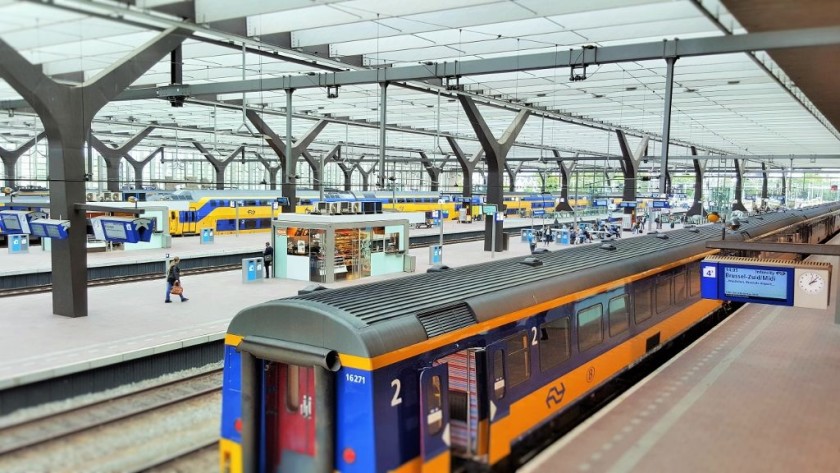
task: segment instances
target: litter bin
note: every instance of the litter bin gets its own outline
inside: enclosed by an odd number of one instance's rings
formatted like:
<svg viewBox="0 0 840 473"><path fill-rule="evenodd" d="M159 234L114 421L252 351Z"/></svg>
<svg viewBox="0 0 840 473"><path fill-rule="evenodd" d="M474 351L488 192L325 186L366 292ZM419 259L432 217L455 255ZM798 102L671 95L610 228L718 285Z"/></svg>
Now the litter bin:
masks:
<svg viewBox="0 0 840 473"><path fill-rule="evenodd" d="M246 258L242 259L242 283L249 283L263 280L264 276L263 257L257 257L255 258Z"/></svg>
<svg viewBox="0 0 840 473"><path fill-rule="evenodd" d="M404 272L415 272L416 268L416 256L410 255L406 255L404 261Z"/></svg>
<svg viewBox="0 0 840 473"><path fill-rule="evenodd" d="M29 235L25 234L13 234L8 236L9 240L8 245L8 250L9 254L24 254L29 252Z"/></svg>
<svg viewBox="0 0 840 473"><path fill-rule="evenodd" d="M201 230L201 239L200 244L210 244L214 243L214 234L213 230L209 228L206 228Z"/></svg>

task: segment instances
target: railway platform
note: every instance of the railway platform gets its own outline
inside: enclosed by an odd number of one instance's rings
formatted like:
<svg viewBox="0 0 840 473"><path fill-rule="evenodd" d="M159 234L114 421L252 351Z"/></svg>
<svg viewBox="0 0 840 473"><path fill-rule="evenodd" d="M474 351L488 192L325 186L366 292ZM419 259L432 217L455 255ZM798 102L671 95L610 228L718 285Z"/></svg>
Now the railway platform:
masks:
<svg viewBox="0 0 840 473"><path fill-rule="evenodd" d="M840 461L840 404L837 399L840 388L840 349L840 326L834 323L835 301L831 301L829 309L824 311L799 308L749 304L744 306L696 342L533 459L519 472L536 473L561 471L580 472L647 472L651 471L718 472L752 471L779 472L796 471L835 472ZM837 273L832 278L832 294L837 294ZM829 257L812 257L816 261L830 261Z"/></svg>
<svg viewBox="0 0 840 473"><path fill-rule="evenodd" d="M256 283L242 284L241 271L231 271L195 274L185 271L182 278L188 302L182 303L173 298L173 303L164 305L165 283L162 273L160 279L92 287L88 288L88 317L74 319L53 315L50 292L0 298L0 324L5 328L0 333L0 391L132 361L185 348L222 340L231 318L244 308L266 301L294 295L311 282L285 279L268 279ZM483 250L483 241L445 244L443 264L459 267L489 260L491 255ZM197 238L194 244L196 251L235 251L238 247L261 248L265 240L264 233L220 238L217 242L230 241L230 247L218 244L209 248L200 248ZM495 254L496 259L527 256L530 251L528 244L511 238L509 251ZM416 259L416 273L424 272L430 267L428 248L414 248L409 251ZM328 289L367 283L373 280L366 278L324 284ZM168 249L172 253L184 257L189 254L186 250ZM396 273L376 278L405 277L411 273ZM449 226L476 229L478 225L462 225L452 222ZM119 252L113 258L133 257L132 252ZM561 250L570 246L551 244L550 250ZM511 220L505 221L510 225L521 225L526 222ZM437 229L424 231L435 235Z"/></svg>

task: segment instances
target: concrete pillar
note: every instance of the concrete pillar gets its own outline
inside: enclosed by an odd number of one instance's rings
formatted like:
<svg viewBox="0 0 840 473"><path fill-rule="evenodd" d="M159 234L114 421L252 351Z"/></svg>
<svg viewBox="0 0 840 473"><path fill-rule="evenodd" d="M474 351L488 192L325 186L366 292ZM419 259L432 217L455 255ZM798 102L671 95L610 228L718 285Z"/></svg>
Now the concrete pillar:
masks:
<svg viewBox="0 0 840 473"><path fill-rule="evenodd" d="M325 120L320 120L299 139L291 138L291 104L292 92L287 90L287 136L285 140L279 137L254 110L246 110L246 116L260 134L264 135L267 143L279 158L283 172L283 195L289 199L290 203L288 208L283 207L283 212L294 212L296 207L296 173L298 160L303 157L311 169L313 178L320 186L321 180L319 160L315 158L306 150L329 123Z"/></svg>
<svg viewBox="0 0 840 473"><path fill-rule="evenodd" d="M552 150L556 160L560 173L560 202L555 207L555 211L573 211L573 209L569 202L568 192L569 188L569 178L571 174L576 166L577 162L575 160L567 166L564 162L559 151L557 150ZM575 157L577 157L577 152Z"/></svg>
<svg viewBox="0 0 840 473"><path fill-rule="evenodd" d="M692 159L695 172L694 193L693 202L691 207L687 212L687 216L692 216L697 215L704 216L706 212L703 206L703 186L707 161L706 160ZM692 156L697 156L697 149L692 145L691 150Z"/></svg>
<svg viewBox="0 0 840 473"><path fill-rule="evenodd" d="M281 164L275 165L268 160L259 153L255 152L254 154L259 162L262 163L269 175L269 188L272 190L276 190L277 186L277 174L282 168Z"/></svg>
<svg viewBox="0 0 840 473"><path fill-rule="evenodd" d="M189 33L173 27L161 33L115 64L102 70L98 75L80 86L70 86L57 83L43 73L40 66L32 65L17 51L0 39L0 76L26 100L36 112L44 125L48 143L48 161L50 172L50 209L52 217L71 220L70 237L65 240L53 240L51 251L53 313L73 317L87 316L88 310L87 297L86 224L85 213L76 210L76 205L85 202L85 142L89 134L92 120L96 113L183 41Z"/></svg>
<svg viewBox="0 0 840 473"><path fill-rule="evenodd" d="M431 182L430 189L432 191L438 191L440 184L440 177L446 162L450 156L448 155L444 157L440 164L436 166L423 151L419 151L421 163L430 177Z"/></svg>
<svg viewBox="0 0 840 473"><path fill-rule="evenodd" d="M502 213L505 209L503 195L503 178L501 173L505 166L505 159L516 138L521 131L530 114L529 110L521 110L514 119L500 139L496 139L478 110L476 104L469 96L459 95L458 98L484 150L487 160L488 170L487 203L496 205ZM502 228L489 218L485 220L485 251L490 251L493 233L495 230L495 251L501 251L503 247L502 238Z"/></svg>
<svg viewBox="0 0 840 473"><path fill-rule="evenodd" d="M354 166L359 172L362 178L362 191L368 191L370 183L369 180L370 175L375 171L379 162L375 161L370 168L366 170L361 166L361 162L364 157L364 154Z"/></svg>
<svg viewBox="0 0 840 473"><path fill-rule="evenodd" d="M244 151L244 145L241 145L224 159L219 159L217 158L199 142L193 141L192 143L214 168L216 175L215 179L216 189L220 190L225 188L225 170L229 165L237 156L241 156Z"/></svg>
<svg viewBox="0 0 840 473"><path fill-rule="evenodd" d="M5 182L5 186L11 187L15 187L16 183L16 164L21 156L35 145L35 144L46 136L46 132L41 132L35 137L29 140L15 150L10 150L0 147L0 160L2 160L4 168Z"/></svg>
<svg viewBox="0 0 840 473"><path fill-rule="evenodd" d="M463 197L472 197L473 183L472 177L477 165L484 156L484 150L481 149L471 157L468 158L453 137L446 137L449 144L457 161L461 166L463 178L463 184L462 193Z"/></svg>
<svg viewBox="0 0 840 473"><path fill-rule="evenodd" d="M121 146L115 147L108 146L91 133L89 136L90 145L100 154L105 162L106 172L107 190L113 192L120 191L120 164L124 156L152 132L156 128L153 126L148 126L136 134Z"/></svg>
<svg viewBox="0 0 840 473"><path fill-rule="evenodd" d="M743 203L743 177L745 169L744 165L741 161L737 159L733 160L735 167L735 201L731 207L731 211L739 210L747 213L747 210Z"/></svg>
<svg viewBox="0 0 840 473"><path fill-rule="evenodd" d="M623 131L621 130L616 130L616 134L618 139L622 157L620 164L624 177L624 185L622 197L623 201L637 201L637 188L639 164L643 157L647 155L649 137L645 136L639 144L635 152L631 151L629 143ZM624 208L624 213L627 214L635 215L635 208ZM628 227L623 229L628 231L632 229Z"/></svg>
<svg viewBox="0 0 840 473"><path fill-rule="evenodd" d="M516 192L516 178L520 171L525 161L521 161L514 170L508 163L505 163L504 168L509 177L508 188L509 192Z"/></svg>
<svg viewBox="0 0 840 473"><path fill-rule="evenodd" d="M154 151L142 160L135 160L130 154L126 153L125 156L126 161L131 165L134 171L135 187L137 189L142 189L143 185L143 174L145 166L153 160L158 154L162 155L165 148L161 146Z"/></svg>
<svg viewBox="0 0 840 473"><path fill-rule="evenodd" d="M661 175L659 183L659 191L661 195L663 194L667 195L671 193L668 169L668 164L670 137L670 130L674 75L674 65L677 58L669 56L666 60L666 87L664 101L662 144L661 160L660 165Z"/></svg>
<svg viewBox="0 0 840 473"><path fill-rule="evenodd" d="M765 209L769 197L768 192L768 175L766 163L762 161L761 165L762 171L762 176L761 199L760 207L763 211Z"/></svg>

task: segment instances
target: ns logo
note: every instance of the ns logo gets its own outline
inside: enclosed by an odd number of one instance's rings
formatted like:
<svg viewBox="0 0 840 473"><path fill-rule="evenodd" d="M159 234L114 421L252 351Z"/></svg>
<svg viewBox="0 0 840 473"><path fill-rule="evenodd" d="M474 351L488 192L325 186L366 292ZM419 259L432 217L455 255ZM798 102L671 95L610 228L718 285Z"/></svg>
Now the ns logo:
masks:
<svg viewBox="0 0 840 473"><path fill-rule="evenodd" d="M553 386L548 391L546 398L546 406L550 409L553 405L557 405L561 404L565 394L565 385L561 382L559 387Z"/></svg>

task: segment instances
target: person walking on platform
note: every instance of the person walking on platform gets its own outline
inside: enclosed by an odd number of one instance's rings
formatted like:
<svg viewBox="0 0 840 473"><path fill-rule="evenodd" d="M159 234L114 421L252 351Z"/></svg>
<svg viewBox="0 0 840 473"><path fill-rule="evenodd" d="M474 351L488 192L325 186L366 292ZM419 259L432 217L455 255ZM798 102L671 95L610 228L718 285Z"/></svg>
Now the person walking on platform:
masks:
<svg viewBox="0 0 840 473"><path fill-rule="evenodd" d="M270 270L273 262L274 250L269 241L265 243L265 248L263 252L264 264L265 270L265 274L267 279L271 277L270 274Z"/></svg>
<svg viewBox="0 0 840 473"><path fill-rule="evenodd" d="M181 303L190 300L184 296L180 278L180 270L179 266L180 261L180 257L175 257L170 263L167 274L167 285L165 303L171 303L170 294L174 294L180 297Z"/></svg>

